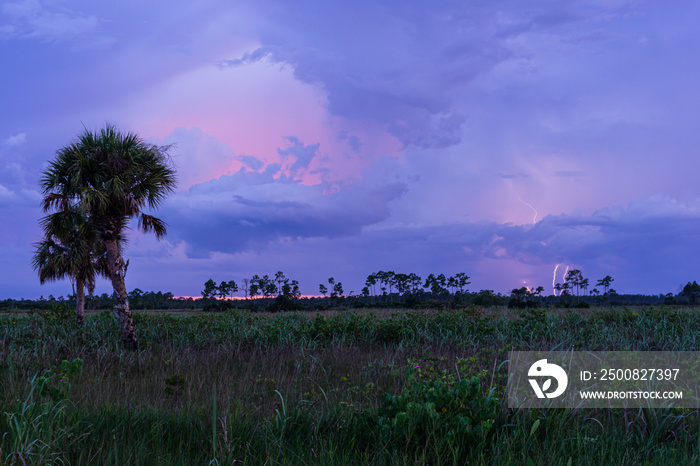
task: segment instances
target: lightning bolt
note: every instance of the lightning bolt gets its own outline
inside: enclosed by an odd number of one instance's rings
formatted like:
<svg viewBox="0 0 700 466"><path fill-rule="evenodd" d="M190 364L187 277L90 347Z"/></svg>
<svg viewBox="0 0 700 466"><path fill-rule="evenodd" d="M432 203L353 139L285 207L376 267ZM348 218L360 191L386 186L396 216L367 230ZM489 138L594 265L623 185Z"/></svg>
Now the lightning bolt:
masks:
<svg viewBox="0 0 700 466"><path fill-rule="evenodd" d="M519 198L520 202L527 206L528 207L534 212L534 216L532 220L532 223L535 224L538 216L538 213L534 207L530 204Z"/></svg>
<svg viewBox="0 0 700 466"><path fill-rule="evenodd" d="M553 276L552 286L553 288L553 295L556 296L556 287L555 289L557 271L561 264L557 264L554 269ZM570 267L567 265L562 278L565 279L566 275L568 272Z"/></svg>

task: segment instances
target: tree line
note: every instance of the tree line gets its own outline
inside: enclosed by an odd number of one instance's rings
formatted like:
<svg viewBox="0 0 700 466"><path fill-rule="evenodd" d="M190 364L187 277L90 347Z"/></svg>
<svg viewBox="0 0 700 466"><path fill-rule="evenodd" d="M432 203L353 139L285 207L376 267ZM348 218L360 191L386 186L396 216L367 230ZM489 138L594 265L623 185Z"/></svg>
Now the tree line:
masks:
<svg viewBox="0 0 700 466"><path fill-rule="evenodd" d="M240 287L233 280L217 283L212 279L207 280L201 293L203 298L232 298L234 293L241 291L244 299L260 298L264 299L277 298L285 298L284 304L291 308L310 307L318 308L330 304L341 307L386 306L416 307L471 304L479 306L506 305L513 307L532 307L540 305L568 306L577 304L586 307L591 304L695 304L700 294L700 285L696 282L689 282L679 294L670 293L650 296L642 295L620 295L611 286L614 280L609 274L596 281L595 287L589 291L590 279L584 277L580 269L572 269L567 272L562 283L555 283L552 296L545 296L544 286L513 288L508 296L490 290L470 291L467 286L472 278L465 273L458 273L449 277L443 274L429 274L424 280L415 273L398 273L391 271L380 271L369 274L360 293L349 292L345 295L342 283L332 276L318 286L320 297L311 297L304 299L305 306L300 306L299 281L289 279L279 270L273 277L266 275L243 279Z"/></svg>
<svg viewBox="0 0 700 466"><path fill-rule="evenodd" d="M331 307L347 308L386 307L409 308L438 308L471 305L483 307L496 306L523 307L561 307L597 305L638 305L642 304L695 305L700 294L700 285L695 281L687 283L679 293L648 295L619 294L612 289L599 294L593 292L580 296L580 303L576 303L575 292L558 296L544 295L544 288L540 286L534 289L523 287L514 289L508 294L497 293L492 290L468 291L455 289L454 294L443 294L438 301L425 288L412 290L402 295L392 289L391 297L386 286L386 293L379 290L376 296L364 293L333 296L302 297L298 292L287 291L283 284L281 295L277 286L273 293L269 284L267 294L257 294L250 301L244 298L252 298L237 288L231 289L231 281L225 282L224 287L210 279L205 286L207 293L203 294L204 300L190 297L175 297L172 292L146 291L136 288L127 294L133 310L165 309L191 309L220 310L229 307L247 308L253 310L316 310ZM55 310L59 308L76 308L76 297L75 293L56 297L51 295L37 299L10 299L0 300L0 310ZM112 309L115 304L114 296L103 293L99 295L85 295L85 309L99 310ZM231 298L238 290L243 293L243 300L221 303L221 297Z"/></svg>
<svg viewBox="0 0 700 466"><path fill-rule="evenodd" d="M201 294L203 298L232 298L234 293L239 291L243 292L244 299L260 297L265 298L276 296L282 296L290 298L298 298L301 294L298 280L291 280L285 276L283 272L278 271L274 277L253 275L250 279L246 278L242 280L240 288L234 280L223 281L218 284L212 279L208 279L204 284L204 288Z"/></svg>
<svg viewBox="0 0 700 466"><path fill-rule="evenodd" d="M468 286L472 277L463 272L448 277L444 274L430 274L424 279L414 273L400 273L382 270L368 274L360 293L349 292L346 296L342 283L332 276L325 282L318 285L319 294L324 298L329 298L336 304L347 302L374 304L400 304L410 306L429 302L435 304L450 302L458 304L470 303L480 305L503 304L516 302L525 303L545 303L544 290L543 285L535 288L521 287L512 290L509 297L488 289L470 293ZM243 279L240 287L232 280L218 283L211 279L207 280L201 293L203 298L232 298L234 293L241 291L244 299L282 297L292 299L299 298L299 283L295 280L290 281L283 272L279 271L272 277L255 275L249 279ZM570 297L576 297L577 302L588 289L590 281L582 276L581 270L575 269L567 272L563 283L558 283L554 286L556 302L565 302ZM614 279L609 275L598 281L596 286L603 288L602 297L616 296L616 291L610 286ZM597 289L593 289L588 296L601 296Z"/></svg>
<svg viewBox="0 0 700 466"><path fill-rule="evenodd" d="M323 297L340 298L358 296L376 298L381 297L392 302L394 298L400 299L409 296L418 296L436 299L445 298L449 296L462 296L468 291L466 286L471 283L466 273L459 273L449 278L442 274L437 275L431 274L423 281L421 277L414 273L407 274L390 271L379 271L369 274L361 291L358 295L351 291L349 295L345 295L342 282L338 281L333 277L329 277L326 283L319 284L318 290ZM217 282L210 278L205 283L201 294L203 298L232 298L234 293L241 291L244 299L259 297L266 298L281 296L289 298L297 298L301 295L298 281L288 279L282 271L278 271L273 277L253 275L250 279L243 279L240 288L234 280Z"/></svg>
<svg viewBox="0 0 700 466"><path fill-rule="evenodd" d="M447 295L462 296L467 290L466 286L471 283L470 278L466 273L458 273L448 278L443 274L435 275L431 273L424 281L416 273L396 273L392 271L379 271L368 275L360 295L373 297L382 296L393 300L394 292L399 297L427 295L434 299L439 299ZM379 295L377 291L377 285L379 285Z"/></svg>
<svg viewBox="0 0 700 466"><path fill-rule="evenodd" d="M560 292L560 296L573 296L574 292L575 292L577 298L580 297L580 293L582 290L585 294L590 286L590 282L588 278L584 278L580 269L572 269L567 272L563 283L556 283L554 287L555 290ZM617 293L615 290L610 287L614 279L608 275L596 282L596 287L601 287L603 290L602 296L606 296L613 295ZM596 296L600 296L601 294L599 288L593 288L590 294Z"/></svg>

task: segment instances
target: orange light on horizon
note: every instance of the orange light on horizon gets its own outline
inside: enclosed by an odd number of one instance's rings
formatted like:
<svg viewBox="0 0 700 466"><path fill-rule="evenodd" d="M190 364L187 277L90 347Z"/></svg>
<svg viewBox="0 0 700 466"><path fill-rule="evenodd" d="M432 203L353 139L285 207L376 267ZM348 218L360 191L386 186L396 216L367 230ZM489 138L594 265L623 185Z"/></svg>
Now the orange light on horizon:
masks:
<svg viewBox="0 0 700 466"><path fill-rule="evenodd" d="M221 298L222 297L212 297L207 299L226 300L232 300L234 301L241 300L245 301L253 299L269 299L277 297L275 296L267 297L258 295L253 297L243 297L237 296ZM189 299L196 300L205 299L201 296L174 296L173 299ZM309 298L321 298L324 296L318 295L301 295L296 299Z"/></svg>

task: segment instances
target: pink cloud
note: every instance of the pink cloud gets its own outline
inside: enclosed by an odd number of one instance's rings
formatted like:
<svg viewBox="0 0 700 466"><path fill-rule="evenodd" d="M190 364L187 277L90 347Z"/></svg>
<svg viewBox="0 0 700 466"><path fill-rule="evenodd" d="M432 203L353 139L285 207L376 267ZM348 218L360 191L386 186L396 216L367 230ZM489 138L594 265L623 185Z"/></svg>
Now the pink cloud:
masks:
<svg viewBox="0 0 700 466"><path fill-rule="evenodd" d="M135 99L127 110L130 124L141 129L143 134L157 137L168 143L179 144L178 137L183 138L180 159L183 167L191 171L184 175L186 187L238 171L243 165L235 156L241 155L254 156L269 164L284 162L279 150L288 147L288 137L293 137L307 145L318 144L318 156L314 158L302 178L303 184L315 184L323 181L336 181L357 176L376 157L383 154L397 155L401 145L396 138L374 123L364 123L330 115L327 110L324 90L296 80L290 67L259 61L244 66L221 69L210 65L183 73L164 82ZM197 128L202 133L186 135L175 128ZM209 136L215 138L215 149L205 147ZM231 152L222 159L221 151ZM220 145L227 144L228 150Z"/></svg>

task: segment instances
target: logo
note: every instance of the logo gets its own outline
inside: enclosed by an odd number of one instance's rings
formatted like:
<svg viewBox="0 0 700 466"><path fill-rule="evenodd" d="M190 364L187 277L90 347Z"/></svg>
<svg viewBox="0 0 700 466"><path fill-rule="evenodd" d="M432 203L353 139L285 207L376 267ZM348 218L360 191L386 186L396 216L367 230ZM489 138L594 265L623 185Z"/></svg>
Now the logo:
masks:
<svg viewBox="0 0 700 466"><path fill-rule="evenodd" d="M568 384L568 378L566 373L559 365L548 363L546 359L542 359L535 362L530 368L528 372L528 377L536 377L528 379L535 393L538 398L555 398L561 395L565 390ZM551 388L553 378L557 381L556 391L548 392ZM541 386L535 378L544 378L543 382Z"/></svg>

